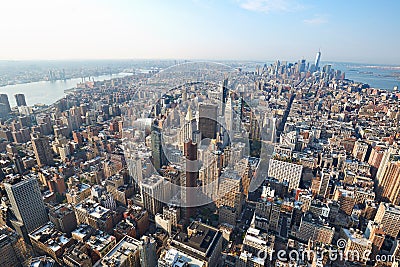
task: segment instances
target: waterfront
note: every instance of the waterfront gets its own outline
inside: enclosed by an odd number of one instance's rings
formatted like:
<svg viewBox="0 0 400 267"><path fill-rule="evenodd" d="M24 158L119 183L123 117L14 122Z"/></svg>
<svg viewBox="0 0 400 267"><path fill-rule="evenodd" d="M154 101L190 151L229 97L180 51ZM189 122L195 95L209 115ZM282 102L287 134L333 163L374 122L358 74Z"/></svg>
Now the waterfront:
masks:
<svg viewBox="0 0 400 267"><path fill-rule="evenodd" d="M398 66L381 65L373 64L347 63L337 62L332 62L332 68L340 70L346 73L346 78L352 80L356 82L360 82L368 84L372 87L387 90L393 90L394 86L400 86L400 67Z"/></svg>
<svg viewBox="0 0 400 267"><path fill-rule="evenodd" d="M63 80L53 81L55 82L48 81L44 81L22 84L8 85L0 88L0 93L4 93L8 95L9 101L11 106L15 106L16 104L14 96L15 94L20 93L25 94L27 105L42 104L50 105L55 102L64 96L66 96L64 90L74 88L78 83L82 82L82 78L75 78L73 79ZM94 77L92 78L96 81L101 81L114 78L130 75L130 73L117 73L119 74L105 75Z"/></svg>
<svg viewBox="0 0 400 267"><path fill-rule="evenodd" d="M65 96L65 90L73 88L83 80L80 78L75 78L73 79L52 81L44 81L22 84L8 85L0 88L0 93L7 93L11 106L15 106L16 105L14 97L15 94L20 93L25 94L26 100L28 105L41 104L49 105L55 102L64 96ZM340 70L346 73L346 78L352 80L369 84L371 87L393 91L393 86L400 86L400 75L396 77L400 72L399 67L367 64L334 62L323 62L323 64L331 64L334 69ZM90 78L99 81L130 75L130 73L118 73L118 74L95 76L97 77ZM244 66L253 68L260 63L248 62ZM267 65L272 64L272 62L267 62Z"/></svg>

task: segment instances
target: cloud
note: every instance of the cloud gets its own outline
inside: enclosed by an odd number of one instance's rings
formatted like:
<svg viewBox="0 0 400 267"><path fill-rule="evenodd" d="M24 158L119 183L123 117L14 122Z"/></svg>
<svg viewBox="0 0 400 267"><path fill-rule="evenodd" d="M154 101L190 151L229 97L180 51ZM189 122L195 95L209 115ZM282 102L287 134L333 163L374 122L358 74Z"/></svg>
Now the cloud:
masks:
<svg viewBox="0 0 400 267"><path fill-rule="evenodd" d="M265 13L278 12L293 12L298 11L304 9L304 6L297 1L295 0L244 0L239 0L240 6L244 9L251 11L261 12Z"/></svg>
<svg viewBox="0 0 400 267"><path fill-rule="evenodd" d="M317 15L310 19L307 19L303 20L304 23L310 25L320 25L328 23L328 20L326 16Z"/></svg>

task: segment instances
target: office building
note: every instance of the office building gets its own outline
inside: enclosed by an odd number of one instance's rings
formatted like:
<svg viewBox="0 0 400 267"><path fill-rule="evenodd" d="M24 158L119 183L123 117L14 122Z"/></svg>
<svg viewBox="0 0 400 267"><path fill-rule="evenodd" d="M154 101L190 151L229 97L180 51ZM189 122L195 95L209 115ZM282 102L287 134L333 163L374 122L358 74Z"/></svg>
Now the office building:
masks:
<svg viewBox="0 0 400 267"><path fill-rule="evenodd" d="M372 251L372 241L368 240L359 230L355 230L342 228L341 231L341 237L346 241L346 245L344 248L343 255L347 255L347 260L353 262L359 262L365 264L368 260L367 256L370 254L366 253Z"/></svg>
<svg viewBox="0 0 400 267"><path fill-rule="evenodd" d="M22 180L18 179L7 181L4 185L14 213L18 222L22 224L28 233L36 229L44 224L49 221L47 213L42 197L37 179L31 177Z"/></svg>
<svg viewBox="0 0 400 267"><path fill-rule="evenodd" d="M186 161L185 168L186 166L186 172L185 185L180 185L183 186L185 201L185 219L188 224L190 217L194 215L194 208L196 205L196 195L193 190L197 185L197 180L199 175L197 155L197 143L193 143L190 139L184 143L184 154Z"/></svg>
<svg viewBox="0 0 400 267"><path fill-rule="evenodd" d="M246 251L242 251L238 259L236 261L235 267L264 267L265 265L266 259L258 257L257 254L253 254ZM267 259L269 257L268 255Z"/></svg>
<svg viewBox="0 0 400 267"><path fill-rule="evenodd" d="M302 174L303 166L299 164L295 163L288 162L277 159L270 159L268 171L268 176L276 179L280 182L287 182L289 186L289 190L297 189L299 186Z"/></svg>
<svg viewBox="0 0 400 267"><path fill-rule="evenodd" d="M3 107L5 108L3 108L4 110L7 114L11 112L11 109L9 101L7 94L0 94L0 104L1 104L5 105Z"/></svg>
<svg viewBox="0 0 400 267"><path fill-rule="evenodd" d="M156 170L158 170L163 166L165 165L167 160L166 159L165 154L163 150L162 139L161 129L155 125L152 126L151 135L151 149L152 153L153 165Z"/></svg>
<svg viewBox="0 0 400 267"><path fill-rule="evenodd" d="M88 249L85 244L81 242L77 242L77 243L69 247L65 250L62 258L65 266L72 267L92 267L92 262L90 256L88 255L89 253Z"/></svg>
<svg viewBox="0 0 400 267"><path fill-rule="evenodd" d="M396 160L390 161L386 163L386 167L383 173L382 178L379 182L377 191L379 199L382 201L387 201L395 205L400 205L400 156L398 156Z"/></svg>
<svg viewBox="0 0 400 267"><path fill-rule="evenodd" d="M321 52L319 51L316 55L315 61L314 66L315 64L315 70L317 71L319 70L319 66L321 57Z"/></svg>
<svg viewBox="0 0 400 267"><path fill-rule="evenodd" d="M142 194L144 208L148 210L151 214L155 215L161 211L164 203L168 203L170 199L171 188L171 184L163 179L165 178L159 176L153 175L143 179L141 186L141 196Z"/></svg>
<svg viewBox="0 0 400 267"><path fill-rule="evenodd" d="M49 139L45 136L41 136L40 134L34 133L31 136L32 144L36 159L37 163L40 167L52 165L54 164L54 161L52 151L50 146Z"/></svg>
<svg viewBox="0 0 400 267"><path fill-rule="evenodd" d="M217 128L217 118L218 112L217 114L218 107L217 105L211 104L200 103L198 108L199 112L199 115L198 128L201 133L203 139L205 138L214 139L216 138Z"/></svg>
<svg viewBox="0 0 400 267"><path fill-rule="evenodd" d="M15 94L14 96L18 107L25 106L27 106L25 98L25 95L23 94Z"/></svg>
<svg viewBox="0 0 400 267"><path fill-rule="evenodd" d="M353 157L362 162L366 160L366 157L368 149L368 144L359 140L355 142L352 154L353 156Z"/></svg>
<svg viewBox="0 0 400 267"><path fill-rule="evenodd" d="M182 128L181 127L179 134L180 142L179 142L181 147L182 146L183 148L183 144L188 140L193 140L193 132L197 130L196 121L194 117L193 118L193 113L191 107L189 106L186 114Z"/></svg>
<svg viewBox="0 0 400 267"><path fill-rule="evenodd" d="M379 224L381 224L385 233L389 236L395 238L399 235L400 227L400 206L396 206L388 203L381 203L379 207L376 215L374 221Z"/></svg>

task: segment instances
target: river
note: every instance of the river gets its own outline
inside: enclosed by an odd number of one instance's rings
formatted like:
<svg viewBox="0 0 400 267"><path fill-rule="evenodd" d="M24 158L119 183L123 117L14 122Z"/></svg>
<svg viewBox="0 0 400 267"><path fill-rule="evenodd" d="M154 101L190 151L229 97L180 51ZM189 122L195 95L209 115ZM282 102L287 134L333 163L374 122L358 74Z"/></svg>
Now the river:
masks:
<svg viewBox="0 0 400 267"><path fill-rule="evenodd" d="M22 84L8 85L0 88L0 93L4 93L8 95L9 101L11 106L16 106L16 103L14 95L18 93L24 94L26 99L27 105L41 104L45 104L49 105L55 102L64 96L65 96L65 90L76 87L76 85L83 80L80 78L76 78L72 79L53 81L42 81ZM110 79L114 78L123 77L130 75L130 73L117 73L119 74L103 75L92 78L96 81L101 81Z"/></svg>

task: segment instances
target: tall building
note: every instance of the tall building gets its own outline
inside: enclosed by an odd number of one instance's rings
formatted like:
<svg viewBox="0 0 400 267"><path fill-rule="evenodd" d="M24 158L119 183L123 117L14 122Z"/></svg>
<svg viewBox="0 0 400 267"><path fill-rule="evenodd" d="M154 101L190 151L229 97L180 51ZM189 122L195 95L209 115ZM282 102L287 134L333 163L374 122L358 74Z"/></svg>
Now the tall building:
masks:
<svg viewBox="0 0 400 267"><path fill-rule="evenodd" d="M9 183L4 183L4 185L14 213L18 222L24 225L24 227L28 233L34 230L49 221L47 213L39 187L38 181L32 177L23 180L17 181L19 180L9 181Z"/></svg>
<svg viewBox="0 0 400 267"><path fill-rule="evenodd" d="M372 250L372 241L363 236L357 229L356 231L343 228L341 230L341 237L346 240L346 245L344 249L343 255L347 255L349 261L356 262L360 262L365 264L368 260L366 256L368 256L367 252Z"/></svg>
<svg viewBox="0 0 400 267"><path fill-rule="evenodd" d="M46 137L36 133L33 133L31 136L32 143L36 159L39 166L40 167L48 165L53 165L54 163L52 152L49 142L49 139Z"/></svg>
<svg viewBox="0 0 400 267"><path fill-rule="evenodd" d="M398 154L398 149L393 147L389 147L383 154L382 159L379 166L376 176L378 183L381 183L382 180L389 162L391 161L394 155Z"/></svg>
<svg viewBox="0 0 400 267"><path fill-rule="evenodd" d="M377 190L378 196L382 201L388 201L396 205L400 205L400 156L394 161L390 161L386 163L386 167L381 180L379 181Z"/></svg>
<svg viewBox="0 0 400 267"><path fill-rule="evenodd" d="M155 125L152 126L151 137L151 148L152 152L153 164L155 169L158 170L166 163L166 158L163 150L162 143L162 136L160 128L159 128Z"/></svg>
<svg viewBox="0 0 400 267"><path fill-rule="evenodd" d="M140 265L143 266L152 267L156 267L157 265L157 246L156 241L153 237L143 236L140 241L142 242L139 246L140 258Z"/></svg>
<svg viewBox="0 0 400 267"><path fill-rule="evenodd" d="M400 227L400 206L396 206L386 203L381 203L379 207L376 215L374 220L376 223L381 224L385 233L389 236L395 238L399 235Z"/></svg>
<svg viewBox="0 0 400 267"><path fill-rule="evenodd" d="M276 179L280 182L287 182L289 186L289 190L296 189L299 187L303 166L299 164L293 163L288 162L275 159L271 159L269 164L268 175L270 177L272 177Z"/></svg>
<svg viewBox="0 0 400 267"><path fill-rule="evenodd" d="M5 111L8 113L12 112L11 111L11 109L7 94L0 94L0 104L4 104L5 108Z"/></svg>
<svg viewBox="0 0 400 267"><path fill-rule="evenodd" d="M376 257L380 252L385 239L385 233L382 228L382 226L372 221L369 221L367 227L365 231L365 235L371 242L372 240L372 259L376 259Z"/></svg>
<svg viewBox="0 0 400 267"><path fill-rule="evenodd" d="M198 128L201 133L203 139L204 138L216 139L217 127L217 118L218 112L217 114L218 107L217 105L200 103L198 108L199 112L199 123Z"/></svg>
<svg viewBox="0 0 400 267"><path fill-rule="evenodd" d="M321 56L321 52L319 51L316 55L315 61L314 65L315 63L315 70L318 71L319 69L320 60Z"/></svg>
<svg viewBox="0 0 400 267"><path fill-rule="evenodd" d="M226 222L220 219L220 223L228 223L235 226L236 221L240 215L242 211L242 206L244 198L242 185L241 178L237 172L232 170L228 170L221 174L220 180L218 186L218 193L217 198L215 201L218 208L219 206L219 213L221 218L221 213L225 215ZM227 218L226 213L231 210L230 214L232 215Z"/></svg>
<svg viewBox="0 0 400 267"><path fill-rule="evenodd" d="M328 173L327 169L323 169L321 173L321 180L320 185L318 189L318 195L325 197L327 193L330 179L331 179L331 175Z"/></svg>
<svg viewBox="0 0 400 267"><path fill-rule="evenodd" d="M197 186L197 180L199 175L197 155L197 143L193 143L190 139L184 143L184 154L186 162L186 172L185 185L183 185L184 191L184 196L186 201L185 204L187 207L185 210L185 218L187 224L194 212L193 206L196 206L196 195L190 190Z"/></svg>
<svg viewBox="0 0 400 267"><path fill-rule="evenodd" d="M196 120L194 119L192 110L189 105L184 121L184 123L180 131L180 144L182 147L184 143L188 140L193 140L193 133L196 129Z"/></svg>
<svg viewBox="0 0 400 267"><path fill-rule="evenodd" d="M224 117L226 126L226 130L230 133L228 134L234 134L232 133L233 129L233 116L232 101L231 97L228 97L227 104L226 102Z"/></svg>
<svg viewBox="0 0 400 267"><path fill-rule="evenodd" d="M168 203L170 197L171 189L170 183L165 181L163 177L154 175L150 176L152 177L147 177L143 179L141 186L141 196L142 194L144 208L154 215L161 211L163 206L163 202Z"/></svg>
<svg viewBox="0 0 400 267"><path fill-rule="evenodd" d="M17 105L18 107L23 106L27 106L25 98L25 95L23 94L15 94L14 96L16 100Z"/></svg>

